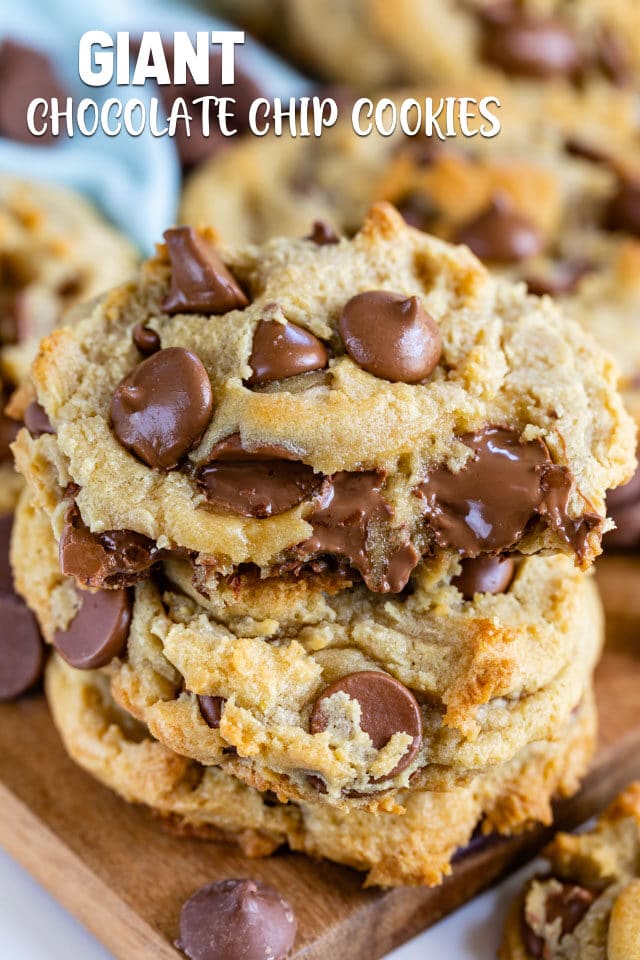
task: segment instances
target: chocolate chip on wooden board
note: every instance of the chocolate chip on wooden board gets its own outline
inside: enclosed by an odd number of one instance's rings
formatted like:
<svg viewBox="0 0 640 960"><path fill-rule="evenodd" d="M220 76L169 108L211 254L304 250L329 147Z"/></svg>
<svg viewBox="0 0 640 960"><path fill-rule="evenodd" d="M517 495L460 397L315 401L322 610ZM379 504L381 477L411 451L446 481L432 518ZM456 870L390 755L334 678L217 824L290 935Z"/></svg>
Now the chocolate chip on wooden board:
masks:
<svg viewBox="0 0 640 960"><path fill-rule="evenodd" d="M297 925L293 909L277 890L261 882L247 879L229 879L206 885L195 892L183 905L180 917L180 932L176 945L191 960L284 960L293 946Z"/></svg>

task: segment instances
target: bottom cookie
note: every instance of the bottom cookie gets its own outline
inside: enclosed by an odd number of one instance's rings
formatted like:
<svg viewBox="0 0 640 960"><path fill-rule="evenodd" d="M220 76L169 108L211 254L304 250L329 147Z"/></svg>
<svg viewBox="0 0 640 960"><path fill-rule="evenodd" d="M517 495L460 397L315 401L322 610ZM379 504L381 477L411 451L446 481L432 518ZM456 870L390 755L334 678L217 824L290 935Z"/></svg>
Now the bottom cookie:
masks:
<svg viewBox="0 0 640 960"><path fill-rule="evenodd" d="M536 822L551 823L551 798L574 793L592 755L595 741L595 710L591 690L586 690L580 706L558 739L530 744L510 762L479 775L463 787L444 792L407 792L403 797L404 815L374 814L359 810L345 812L322 804L280 803L270 794L262 794L216 767L206 767L177 755L150 737L145 728L114 704L109 692L108 679L95 672L73 670L54 654L47 668L46 691L55 724L72 759L128 801L146 805L179 829L192 835L237 842L248 856L268 855L281 845L367 871L365 886L436 885L451 871L451 861L458 849L467 845L478 823L483 833L516 833Z"/></svg>
<svg viewBox="0 0 640 960"><path fill-rule="evenodd" d="M594 828L581 834L559 833L544 853L550 862L550 871L532 880L521 898L514 905L508 918L500 956L503 960L640 960L640 782L636 782L620 795L599 819Z"/></svg>

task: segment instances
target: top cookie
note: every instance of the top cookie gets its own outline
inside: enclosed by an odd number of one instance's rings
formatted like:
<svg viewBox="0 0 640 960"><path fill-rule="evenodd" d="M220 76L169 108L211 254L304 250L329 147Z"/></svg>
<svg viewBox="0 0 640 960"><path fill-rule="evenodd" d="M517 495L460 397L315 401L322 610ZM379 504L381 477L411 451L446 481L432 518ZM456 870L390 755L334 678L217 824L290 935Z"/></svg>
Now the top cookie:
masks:
<svg viewBox="0 0 640 960"><path fill-rule="evenodd" d="M526 77L541 82L560 77L577 83L588 78L603 78L618 85L640 81L640 9L635 0L469 0L463 4L440 0L418 3L408 0L344 0L340 3L323 3L316 0L292 0L269 2L262 0L217 0L217 6L232 19L238 19L312 72L329 80L368 89L386 84L458 77L479 64L511 77Z"/></svg>
<svg viewBox="0 0 640 960"><path fill-rule="evenodd" d="M173 229L135 283L112 292L73 327L57 331L44 341L31 372L39 400L58 434L21 432L14 446L18 465L53 521L64 571L90 587L133 582L167 550L189 558L197 571L229 575L252 563L265 574L331 571L362 579L372 591L401 591L421 556L441 552L463 556L547 550L570 553L585 568L600 551L605 491L626 481L633 470L634 428L617 393L614 364L578 326L566 320L551 301L528 296L524 287L495 280L470 253L409 228L391 206L375 206L353 241L283 240L218 254L211 245L214 236L185 228Z"/></svg>

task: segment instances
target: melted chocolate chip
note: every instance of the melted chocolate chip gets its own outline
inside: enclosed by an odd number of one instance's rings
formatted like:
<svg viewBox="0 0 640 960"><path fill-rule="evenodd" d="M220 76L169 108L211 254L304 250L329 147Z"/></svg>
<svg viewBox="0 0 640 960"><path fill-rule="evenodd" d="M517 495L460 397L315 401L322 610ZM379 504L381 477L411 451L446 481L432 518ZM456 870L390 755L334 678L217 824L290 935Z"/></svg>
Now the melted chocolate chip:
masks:
<svg viewBox="0 0 640 960"><path fill-rule="evenodd" d="M36 137L29 132L26 120L28 105L36 98L58 98L62 105L66 102L67 92L59 80L50 61L43 53L8 38L0 46L0 135L18 141L34 145L50 144L55 138L48 127L42 136Z"/></svg>
<svg viewBox="0 0 640 960"><path fill-rule="evenodd" d="M560 921L560 936L562 937L572 933L586 914L596 898L596 893L584 887L569 883L561 883L561 890L550 892L545 905L545 924L552 925ZM544 958L546 945L544 939L536 934L530 926L525 917L523 917L522 929L525 946L532 958Z"/></svg>
<svg viewBox="0 0 640 960"><path fill-rule="evenodd" d="M35 399L27 407L24 414L24 424L32 437L37 438L45 434L55 434L56 430L52 425L45 410Z"/></svg>
<svg viewBox="0 0 640 960"><path fill-rule="evenodd" d="M558 296L575 292L582 278L595 269L594 265L587 261L557 261L546 275L533 275L524 279L530 293L540 296L545 295Z"/></svg>
<svg viewBox="0 0 640 960"><path fill-rule="evenodd" d="M391 549L383 570L374 570L369 551L369 542L372 531L385 529L394 513L380 491L384 482L384 474L377 471L358 472L339 472L326 481L321 492L315 513L308 519L313 529L313 535L295 549L301 562L306 562L315 555L329 554L345 557L351 566L358 571L369 588L378 592L399 592L405 587L411 572L420 558L412 544L403 544Z"/></svg>
<svg viewBox="0 0 640 960"><path fill-rule="evenodd" d="M328 362L328 353L323 343L310 332L292 323L283 324L273 320L260 320L254 335L252 350L249 362L254 374L245 382L250 385L257 385L288 378L306 372L324 369Z"/></svg>
<svg viewBox="0 0 640 960"><path fill-rule="evenodd" d="M473 600L476 593L502 594L507 590L513 578L515 571L515 561L509 557L484 557L467 559L462 561L460 574L451 581L457 587L466 600Z"/></svg>
<svg viewBox="0 0 640 960"><path fill-rule="evenodd" d="M574 484L567 468L553 464L546 446L541 440L522 443L516 432L492 426L476 434L462 436L462 441L473 450L473 456L458 473L453 473L445 466L436 467L416 491L424 500L427 517L436 542L440 547L455 549L461 556L476 557L484 552L498 553L509 550L521 539L533 519L539 517L581 556L590 530L599 522L598 518L588 515L575 522L567 516L566 506Z"/></svg>
<svg viewBox="0 0 640 960"><path fill-rule="evenodd" d="M438 326L425 310L419 298L415 296L409 297L386 291L369 291L352 297L344 306L339 322L339 330L348 354L361 368L374 375L394 382L417 383L427 379L438 363L442 350L442 342Z"/></svg>
<svg viewBox="0 0 640 960"><path fill-rule="evenodd" d="M143 361L123 379L113 393L110 412L114 433L122 445L133 452L150 467L168 470L175 468L183 457L198 444L211 419L213 404L211 385L205 367L196 355L180 347L172 347L157 352Z"/></svg>
<svg viewBox="0 0 640 960"><path fill-rule="evenodd" d="M313 224L311 234L305 238L320 246L336 244L339 242L339 238L331 226L326 221L320 220L316 220Z"/></svg>
<svg viewBox="0 0 640 960"><path fill-rule="evenodd" d="M76 614L65 630L58 630L54 635L54 645L59 654L72 666L79 669L97 669L107 665L116 657L121 656L126 646L132 615L132 597L127 589L112 590L106 589L94 593L76 590L80 605Z"/></svg>
<svg viewBox="0 0 640 960"><path fill-rule="evenodd" d="M624 231L640 238L640 181L636 181L620 178L615 193L609 202L605 214L605 228L615 231Z"/></svg>
<svg viewBox="0 0 640 960"><path fill-rule="evenodd" d="M582 58L575 34L563 22L553 19L535 19L517 14L501 22L495 21L485 28L482 49L483 58L511 75L545 79L555 77L576 78L582 66Z"/></svg>
<svg viewBox="0 0 640 960"><path fill-rule="evenodd" d="M34 686L40 678L44 663L44 648L35 617L24 603L17 596L10 594L0 594L0 622L2 626L0 633L0 701L12 700L26 692Z"/></svg>
<svg viewBox="0 0 640 960"><path fill-rule="evenodd" d="M220 509L244 516L263 518L275 516L299 504L319 487L323 477L314 473L313 469L295 458L287 449L274 445L244 447L238 434L234 434L217 444L211 452L210 462L199 470L196 481L204 494L208 503Z"/></svg>
<svg viewBox="0 0 640 960"><path fill-rule="evenodd" d="M180 917L180 934L176 946L192 960L284 960L294 944L297 925L292 908L275 889L258 881L230 879L204 886L194 893L183 905Z"/></svg>
<svg viewBox="0 0 640 960"><path fill-rule="evenodd" d="M165 231L164 236L172 267L171 288L160 307L169 314L194 312L208 314L222 314L229 311L246 307L249 301L218 254L192 227L184 226Z"/></svg>
<svg viewBox="0 0 640 960"><path fill-rule="evenodd" d="M159 351L161 347L161 341L157 332L149 327L139 323L134 328L132 334L132 340L137 349L145 356L149 356Z"/></svg>
<svg viewBox="0 0 640 960"><path fill-rule="evenodd" d="M493 198L488 208L458 230L454 238L454 242L466 245L482 260L504 263L517 262L536 255L542 251L544 244L543 238L537 227L514 208L510 199L505 194L499 194Z"/></svg>
<svg viewBox="0 0 640 960"><path fill-rule="evenodd" d="M152 540L131 530L109 531L93 535L83 521L77 507L73 506L68 511L59 544L60 569L65 575L73 576L78 583L88 588L101 588L105 586L130 586L144 578L152 566L160 556L160 552Z"/></svg>
<svg viewBox="0 0 640 960"><path fill-rule="evenodd" d="M360 728L369 735L376 750L381 750L396 733L405 733L413 739L395 768L381 779L387 779L396 775L410 765L419 750L422 740L422 725L420 709L411 691L394 678L385 673L374 671L363 671L350 674L337 680L325 689L314 705L310 720L310 733L315 734L322 733L330 724L331 718L327 701L337 693L345 693L349 698L358 702L361 710Z"/></svg>
<svg viewBox="0 0 640 960"><path fill-rule="evenodd" d="M197 700L200 712L207 725L212 729L219 729L224 705L226 701L223 697L217 696L197 695Z"/></svg>

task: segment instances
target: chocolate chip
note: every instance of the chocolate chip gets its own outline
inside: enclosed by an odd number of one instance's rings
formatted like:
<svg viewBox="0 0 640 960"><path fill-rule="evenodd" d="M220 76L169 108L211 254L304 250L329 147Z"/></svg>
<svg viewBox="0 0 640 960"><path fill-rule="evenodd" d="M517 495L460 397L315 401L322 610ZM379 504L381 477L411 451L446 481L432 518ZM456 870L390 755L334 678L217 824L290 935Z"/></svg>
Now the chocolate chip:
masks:
<svg viewBox="0 0 640 960"><path fill-rule="evenodd" d="M636 181L619 177L616 191L607 206L605 213L605 228L615 231L623 231L640 237L640 180Z"/></svg>
<svg viewBox="0 0 640 960"><path fill-rule="evenodd" d="M578 261L557 261L546 275L533 275L524 279L530 293L540 296L545 295L558 296L575 292L582 278L595 269L594 264L587 261L582 260Z"/></svg>
<svg viewBox="0 0 640 960"><path fill-rule="evenodd" d="M476 593L502 594L507 590L513 578L515 571L515 563L512 558L497 556L466 559L461 562L461 573L452 580L452 584L457 587L466 600L473 600Z"/></svg>
<svg viewBox="0 0 640 960"><path fill-rule="evenodd" d="M408 225L417 229L427 232L431 230L438 215L438 211L432 199L418 191L410 191L397 200L396 205L398 210Z"/></svg>
<svg viewBox="0 0 640 960"><path fill-rule="evenodd" d="M32 145L41 145L51 143L55 138L48 128L42 136L35 137L29 132L26 120L27 110L30 102L36 98L58 98L62 105L66 103L67 91L60 82L50 61L44 54L14 40L6 39L0 46L0 135Z"/></svg>
<svg viewBox="0 0 640 960"><path fill-rule="evenodd" d="M300 503L319 487L323 477L314 473L313 469L297 459L285 448L274 445L244 447L238 434L234 434L217 444L211 452L211 460L199 470L196 480L208 503L220 509L244 516L263 518L278 515Z"/></svg>
<svg viewBox="0 0 640 960"><path fill-rule="evenodd" d="M492 200L489 207L472 220L462 226L454 236L454 242L466 245L482 260L504 263L517 262L536 255L542 251L544 244L543 238L537 227L514 208L510 199L505 194L498 194Z"/></svg>
<svg viewBox="0 0 640 960"><path fill-rule="evenodd" d="M186 454L198 444L211 419L213 404L211 385L206 369L196 355L178 346L161 350L144 360L120 382L112 397L110 412L114 433L122 445L133 452L150 467L168 470L175 468Z"/></svg>
<svg viewBox="0 0 640 960"><path fill-rule="evenodd" d="M195 892L183 905L180 917L180 935L176 945L192 960L284 960L294 944L297 925L292 908L277 890L258 881L230 879L206 885Z"/></svg>
<svg viewBox="0 0 640 960"><path fill-rule="evenodd" d="M8 417L0 411L0 462L9 461L13 459L12 452L10 446L15 439L20 428L20 424Z"/></svg>
<svg viewBox="0 0 640 960"><path fill-rule="evenodd" d="M561 883L561 890L551 890L546 900L544 925L554 925L559 919L560 923L560 938L572 933L576 928L596 899L596 895L593 891L579 885L568 883ZM534 958L544 958L546 942L532 930L525 916L523 920L523 938L529 954Z"/></svg>
<svg viewBox="0 0 640 960"><path fill-rule="evenodd" d="M24 424L32 437L37 438L45 434L55 434L56 430L52 425L45 410L35 399L27 407L24 414Z"/></svg>
<svg viewBox="0 0 640 960"><path fill-rule="evenodd" d="M53 642L58 653L72 666L78 669L96 669L106 666L116 657L120 657L126 647L132 615L132 599L129 591L125 589L114 590L106 589L94 593L78 590L76 592L81 606L65 630L55 631Z"/></svg>
<svg viewBox="0 0 640 960"><path fill-rule="evenodd" d="M144 578L161 553L153 541L141 534L128 530L113 530L94 535L84 523L76 505L68 510L59 544L60 567L63 574L75 577L77 582L89 588L101 588L105 586L129 586Z"/></svg>
<svg viewBox="0 0 640 960"><path fill-rule="evenodd" d="M192 227L185 226L166 230L164 236L172 266L171 287L160 308L169 314L194 312L208 314L221 314L247 306L248 299L218 254Z"/></svg>
<svg viewBox="0 0 640 960"><path fill-rule="evenodd" d="M629 483L607 493L607 511L616 524L616 529L609 531L604 538L604 544L607 550L625 550L634 549L640 546L640 468L638 468Z"/></svg>
<svg viewBox="0 0 640 960"><path fill-rule="evenodd" d="M10 546L13 523L13 514L0 515L0 593L6 593L10 594L14 592L13 580L13 576L9 560Z"/></svg>
<svg viewBox="0 0 640 960"><path fill-rule="evenodd" d="M313 535L296 548L297 555L303 563L316 555L325 554L343 556L360 573L369 589L379 592L399 592L405 587L411 572L419 560L419 554L412 544L401 544L389 547L387 558L382 570L376 569L369 554L370 534L377 529L378 534L386 528L394 512L380 492L386 475L379 471L344 472L337 473L325 481L315 512L308 520L313 527Z"/></svg>
<svg viewBox="0 0 640 960"><path fill-rule="evenodd" d="M149 356L159 351L161 347L161 341L159 335L153 328L146 326L139 322L134 328L132 334L132 340L137 349L145 356Z"/></svg>
<svg viewBox="0 0 640 960"><path fill-rule="evenodd" d="M567 25L556 19L535 19L516 14L503 22L494 22L486 27L483 38L482 51L483 58L511 75L545 79L555 77L576 78L582 65L582 58L576 37Z"/></svg>
<svg viewBox="0 0 640 960"><path fill-rule="evenodd" d="M316 220L313 224L311 234L305 238L320 246L336 244L339 242L339 238L331 226L326 221L320 220Z"/></svg>
<svg viewBox="0 0 640 960"><path fill-rule="evenodd" d="M565 151L570 155L599 165L608 166L613 162L610 154L603 150L601 146L596 146L583 140L578 137L569 137L565 143Z"/></svg>
<svg viewBox="0 0 640 960"><path fill-rule="evenodd" d="M223 697L217 696L197 695L197 700L200 712L207 725L212 729L219 729L224 705L226 701Z"/></svg>
<svg viewBox="0 0 640 960"><path fill-rule="evenodd" d="M394 769L381 779L387 779L396 775L410 765L419 750L422 739L422 724L419 706L410 690L388 674L376 671L363 671L350 674L337 680L325 689L313 706L310 721L310 733L315 734L322 733L330 724L331 718L327 701L337 693L345 693L349 698L358 702L361 710L360 728L369 735L376 750L381 750L396 733L407 733L413 740Z"/></svg>
<svg viewBox="0 0 640 960"><path fill-rule="evenodd" d="M509 550L520 540L534 519L538 517L581 555L589 532L600 520L589 514L574 522L566 513L568 498L574 486L568 468L553 464L548 449L541 439L522 443L515 431L490 426L479 433L462 436L462 441L473 450L473 456L458 473L453 473L445 466L436 467L416 491L425 501L425 509L437 546L456 550L461 556L476 557L483 552L497 553Z"/></svg>
<svg viewBox="0 0 640 960"><path fill-rule="evenodd" d="M283 324L273 320L260 320L254 335L252 350L249 362L254 374L245 382L250 385L257 385L294 376L306 372L324 369L328 362L328 352L321 340L308 331L292 323Z"/></svg>
<svg viewBox="0 0 640 960"><path fill-rule="evenodd" d="M603 28L599 41L597 50L599 63L607 77L615 84L619 86L625 86L631 79L631 63L630 52L628 44L621 34Z"/></svg>
<svg viewBox="0 0 640 960"><path fill-rule="evenodd" d="M374 375L394 382L417 383L428 378L438 363L442 350L442 342L438 326L425 310L418 296L407 297L387 291L369 291L352 297L343 308L339 323L339 329L348 354L361 368Z"/></svg>
<svg viewBox="0 0 640 960"><path fill-rule="evenodd" d="M41 677L44 661L44 648L35 618L29 609L16 595L8 594L0 594L0 622L2 626L0 633L0 701L12 700L31 689Z"/></svg>

